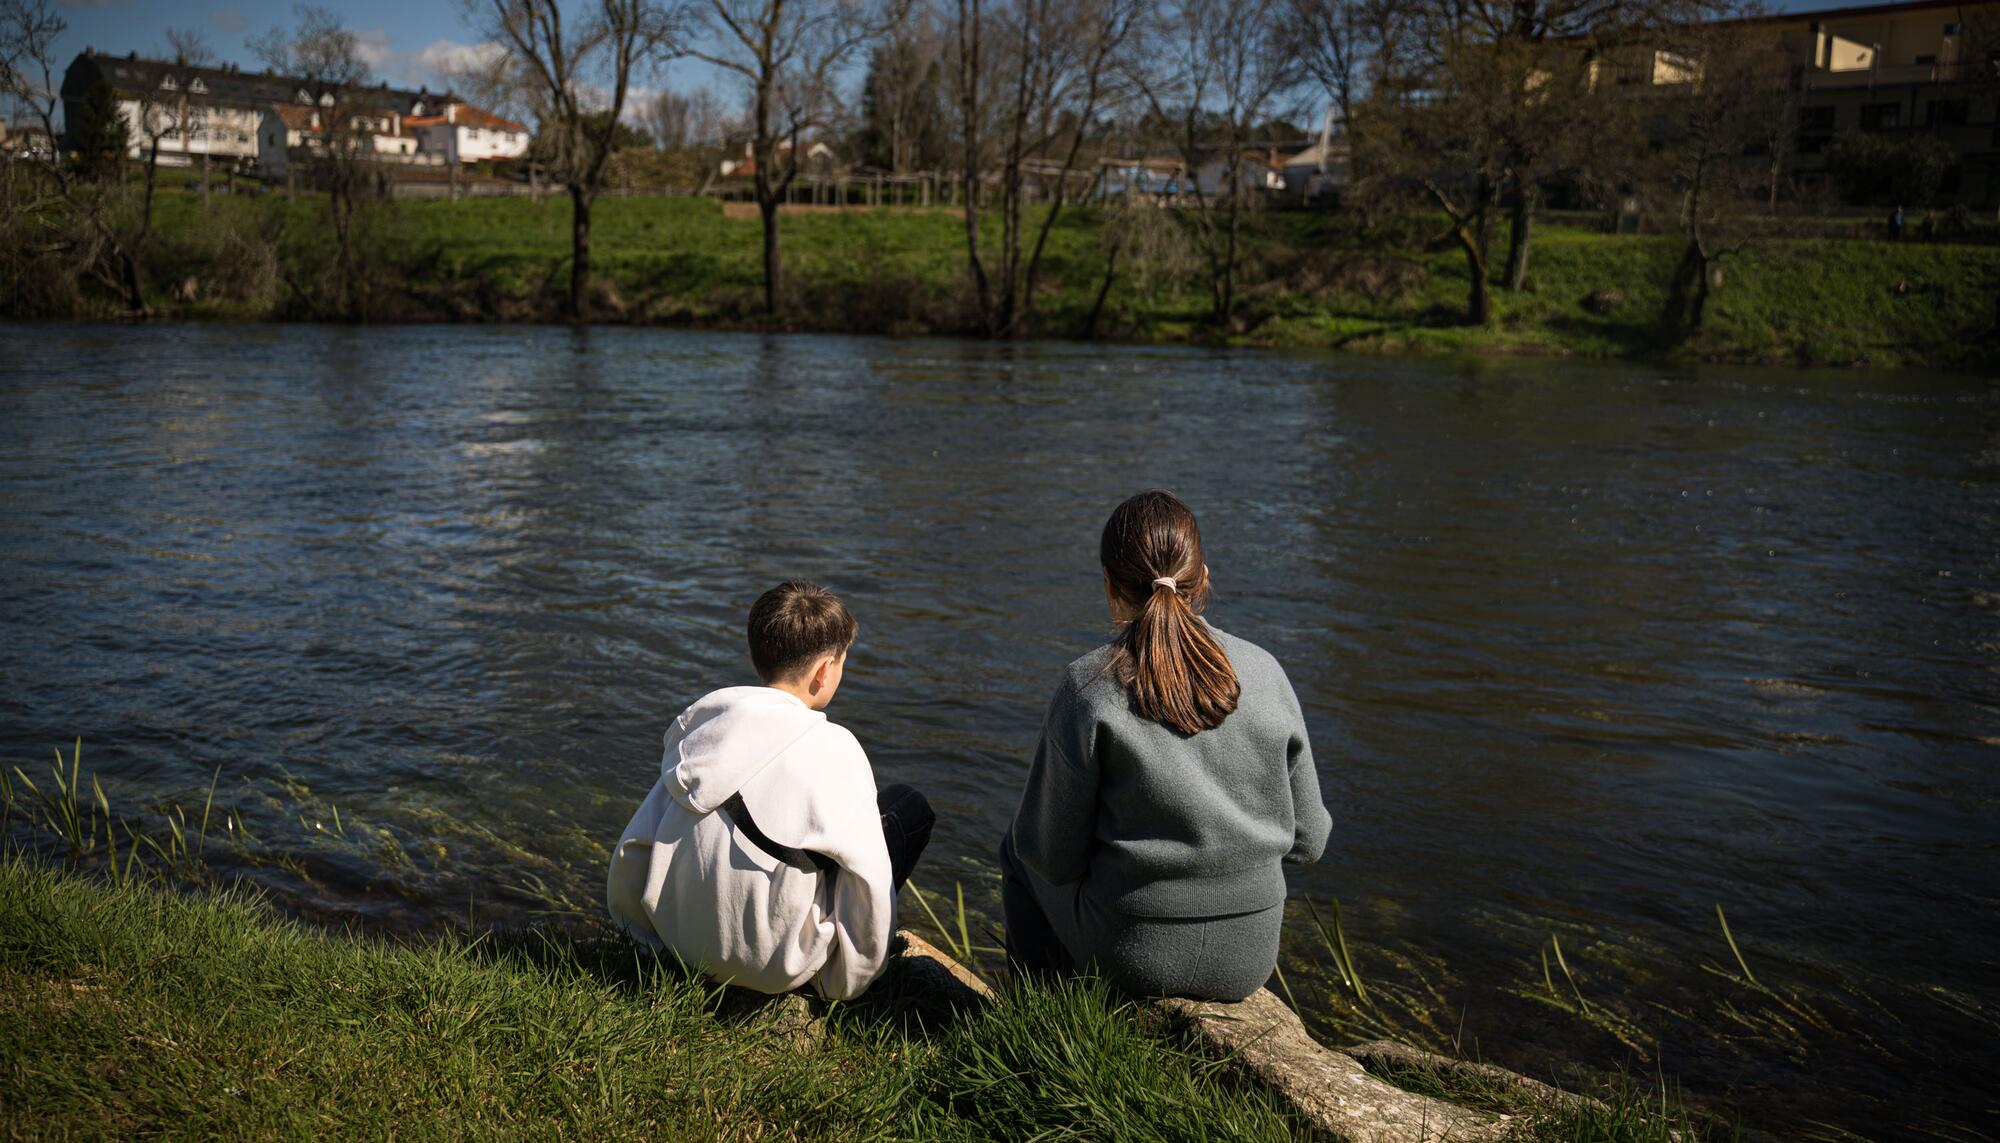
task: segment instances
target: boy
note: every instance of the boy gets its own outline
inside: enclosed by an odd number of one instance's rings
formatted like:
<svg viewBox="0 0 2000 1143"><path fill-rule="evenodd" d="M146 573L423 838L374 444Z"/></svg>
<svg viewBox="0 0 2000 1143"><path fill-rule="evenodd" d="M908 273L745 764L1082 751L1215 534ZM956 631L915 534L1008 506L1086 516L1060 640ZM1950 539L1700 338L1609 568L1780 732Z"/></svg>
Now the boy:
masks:
<svg viewBox="0 0 2000 1143"><path fill-rule="evenodd" d="M768 993L787 992L810 981L828 999L860 996L887 965L896 895L928 840L934 815L922 794L906 786L888 786L878 798L869 761L854 736L822 713L839 687L858 624L831 590L790 580L763 594L751 608L748 627L750 656L763 685L726 687L689 705L666 733L661 775L615 845L607 882L608 908L627 933L650 947L670 950L719 980Z"/></svg>

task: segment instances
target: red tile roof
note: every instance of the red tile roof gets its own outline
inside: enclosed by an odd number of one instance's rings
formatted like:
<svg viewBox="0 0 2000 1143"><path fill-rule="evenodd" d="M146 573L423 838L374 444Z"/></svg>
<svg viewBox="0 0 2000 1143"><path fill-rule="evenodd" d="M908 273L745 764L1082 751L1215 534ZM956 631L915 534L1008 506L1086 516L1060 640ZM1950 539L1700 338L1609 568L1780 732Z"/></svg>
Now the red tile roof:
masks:
<svg viewBox="0 0 2000 1143"><path fill-rule="evenodd" d="M448 114L444 113L433 115L405 117L404 123L410 127L423 127L449 124L459 126L526 133L528 129L525 125L503 118L469 104L456 103Z"/></svg>

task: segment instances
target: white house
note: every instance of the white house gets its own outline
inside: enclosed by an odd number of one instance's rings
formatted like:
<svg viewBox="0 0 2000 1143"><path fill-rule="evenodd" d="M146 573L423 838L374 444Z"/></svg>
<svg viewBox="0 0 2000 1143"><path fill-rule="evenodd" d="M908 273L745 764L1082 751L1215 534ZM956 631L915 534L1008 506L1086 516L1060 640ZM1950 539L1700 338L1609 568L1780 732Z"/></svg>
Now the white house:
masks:
<svg viewBox="0 0 2000 1143"><path fill-rule="evenodd" d="M719 174L724 177L752 177L755 173L754 139L745 139L743 145L743 159L723 159L719 167ZM834 153L831 147L822 141L814 141L806 145L805 151L806 169L824 172L831 169L834 161ZM774 147L775 156L782 164L789 156L792 146L789 140L779 140Z"/></svg>
<svg viewBox="0 0 2000 1143"><path fill-rule="evenodd" d="M1287 158L1279 152L1257 149L1246 149L1240 153L1236 173L1236 189L1252 192L1279 192L1285 188L1284 170ZM1202 164L1195 172L1196 183L1202 194L1209 197L1225 197L1229 192L1228 155L1219 155Z"/></svg>
<svg viewBox="0 0 2000 1143"><path fill-rule="evenodd" d="M331 105L331 95L316 101L303 79L243 70L233 65L199 66L180 61L143 59L133 52L119 57L85 48L66 69L61 90L66 124L78 124L95 87L107 86L128 127L130 156L137 159L156 138L161 164L186 166L198 160L269 171L273 166L283 170L285 145L303 145L312 130L307 116L298 127L277 126L279 153L271 152L269 115L275 105ZM345 102L367 106L376 153L390 159L406 158L418 151L417 140L403 129L402 121L426 103L450 98L380 86L356 90Z"/></svg>
<svg viewBox="0 0 2000 1143"><path fill-rule="evenodd" d="M4 121L0 121L0 157L46 161L54 159L56 155L55 148L47 133L40 126L24 125L10 128Z"/></svg>
<svg viewBox="0 0 2000 1143"><path fill-rule="evenodd" d="M307 103L278 103L267 107L257 132L257 172L267 178L284 178L294 160L324 147L326 116L332 113L326 106ZM351 111L350 128L356 132L352 146L365 146L369 157L379 161L415 163L424 161L416 137L403 131L406 120L391 109L370 109Z"/></svg>
<svg viewBox="0 0 2000 1143"><path fill-rule="evenodd" d="M519 158L527 152L531 135L527 127L463 102L445 101L435 107L420 100L402 124L419 142L421 151L440 155L443 162L468 164L484 161Z"/></svg>
<svg viewBox="0 0 2000 1143"><path fill-rule="evenodd" d="M1347 140L1341 136L1323 140L1286 159L1282 171L1285 193L1288 198L1306 200L1342 190L1348 184L1350 173L1350 158Z"/></svg>

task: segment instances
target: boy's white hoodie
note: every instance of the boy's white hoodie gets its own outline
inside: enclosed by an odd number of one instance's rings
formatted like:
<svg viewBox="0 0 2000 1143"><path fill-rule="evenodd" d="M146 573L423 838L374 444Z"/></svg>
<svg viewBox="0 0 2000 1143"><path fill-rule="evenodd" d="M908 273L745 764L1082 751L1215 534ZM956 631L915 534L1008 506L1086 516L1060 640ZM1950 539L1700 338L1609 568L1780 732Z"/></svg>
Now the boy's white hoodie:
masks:
<svg viewBox="0 0 2000 1143"><path fill-rule="evenodd" d="M637 939L653 947L665 947L719 979L767 993L787 992L809 981L827 998L848 999L863 993L885 966L895 917L892 877L869 760L853 735L787 692L768 687L740 686L713 691L684 710L666 735L661 775L614 847L606 887L611 914ZM721 806L739 794L757 828L775 843L823 855L838 865L836 874L799 869L765 852L738 832Z"/></svg>

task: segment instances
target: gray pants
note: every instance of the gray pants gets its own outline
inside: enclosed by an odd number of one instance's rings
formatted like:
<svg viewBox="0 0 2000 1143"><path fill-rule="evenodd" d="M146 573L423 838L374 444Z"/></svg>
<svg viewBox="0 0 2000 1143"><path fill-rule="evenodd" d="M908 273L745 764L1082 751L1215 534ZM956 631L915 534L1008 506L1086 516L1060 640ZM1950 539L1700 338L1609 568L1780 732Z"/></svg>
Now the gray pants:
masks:
<svg viewBox="0 0 2000 1143"><path fill-rule="evenodd" d="M1093 897L1084 883L1053 887L1014 860L1010 838L1002 844L1003 898L1008 956L1017 967L1030 972L1069 974L1094 969L1122 991L1136 996L1174 996L1226 1001L1240 1001L1264 985L1275 969L1283 917L1283 903L1247 913L1191 918L1132 917L1104 906Z"/></svg>

